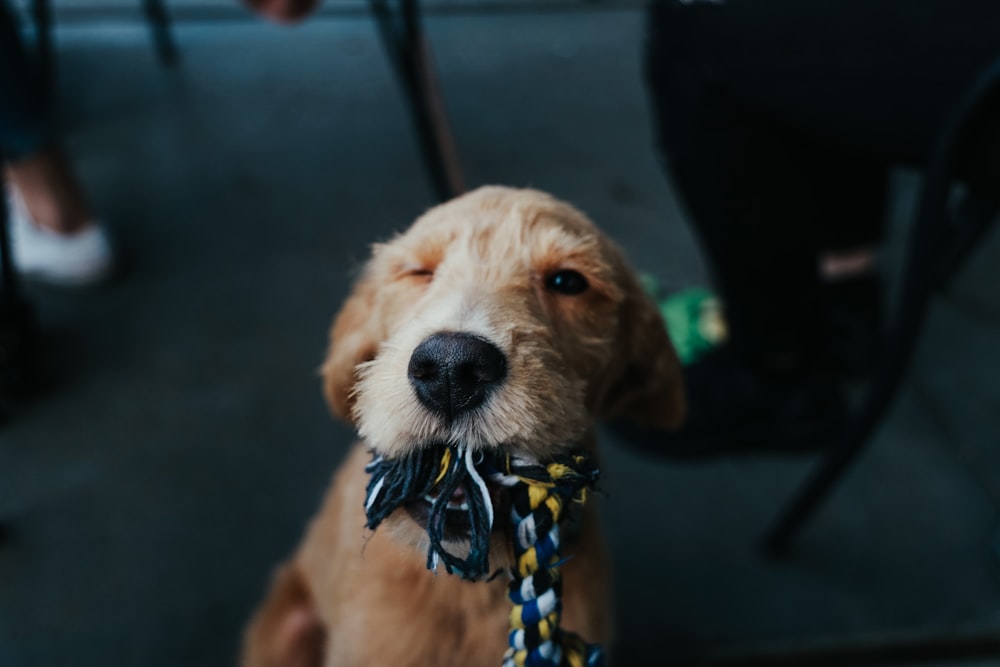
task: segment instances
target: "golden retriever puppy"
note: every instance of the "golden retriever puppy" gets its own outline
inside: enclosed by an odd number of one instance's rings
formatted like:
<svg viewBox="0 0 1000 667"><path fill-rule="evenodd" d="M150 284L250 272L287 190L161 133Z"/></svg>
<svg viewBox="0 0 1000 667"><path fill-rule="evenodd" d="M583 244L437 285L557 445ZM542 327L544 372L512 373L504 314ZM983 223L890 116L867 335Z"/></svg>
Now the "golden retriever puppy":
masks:
<svg viewBox="0 0 1000 667"><path fill-rule="evenodd" d="M417 501L392 513L375 532L365 530L370 457L399 457L435 443L459 443L468 451L498 451L542 462L568 449L594 453L596 420L620 416L662 427L675 427L683 417L684 403L677 360L660 317L617 248L580 211L541 192L487 186L428 211L404 233L374 248L372 257L334 323L328 355L322 369L325 395L333 412L355 426L362 437L336 473L329 495L295 555L279 569L268 595L249 626L243 648L243 667L500 667L507 647L511 608L504 576L476 582L428 569L427 511ZM594 508L588 503L565 532L561 626L593 643L611 642L609 562ZM511 567L511 539L500 511L488 540L490 568ZM447 513L452 544L463 544L463 526ZM447 508L464 507L464 493L455 493Z"/></svg>

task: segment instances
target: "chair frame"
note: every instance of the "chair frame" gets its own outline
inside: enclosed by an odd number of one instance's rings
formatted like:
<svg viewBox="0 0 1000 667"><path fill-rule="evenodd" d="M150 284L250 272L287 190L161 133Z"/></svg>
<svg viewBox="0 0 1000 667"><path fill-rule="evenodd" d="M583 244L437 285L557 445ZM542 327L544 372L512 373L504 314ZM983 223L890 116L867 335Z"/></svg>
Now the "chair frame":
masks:
<svg viewBox="0 0 1000 667"><path fill-rule="evenodd" d="M388 55L407 99L424 162L433 189L438 200L444 201L465 192L465 184L456 146L448 119L436 71L420 17L419 0L370 0L370 5Z"/></svg>
<svg viewBox="0 0 1000 667"><path fill-rule="evenodd" d="M9 218L5 197L0 202L0 426L12 415L17 403L28 391L31 385L37 335L34 312L23 296L19 279L13 263L11 238L9 232Z"/></svg>
<svg viewBox="0 0 1000 667"><path fill-rule="evenodd" d="M917 214L904 264L899 301L883 348L884 352L863 400L846 426L838 443L805 481L763 537L763 548L766 555L776 557L786 555L791 544L866 447L893 401L911 363L933 292L947 285L995 222L1000 203L972 189L957 208L950 205L953 187L968 171L968 157L980 158L979 167L992 176L999 172L1000 141L993 145L994 155L976 141L986 129L994 140L1000 138L994 119L1000 116L1000 59L996 59L974 83L957 105L945 124L927 165Z"/></svg>
<svg viewBox="0 0 1000 667"><path fill-rule="evenodd" d="M465 192L464 179L433 60L421 21L419 0L369 0L385 48L407 100L424 163L436 198L441 202ZM36 30L39 69L43 72L46 94L53 100L55 95L57 70L54 52L51 0L31 0L30 11ZM173 34L170 17L162 0L141 0L149 24L157 54L162 65L168 68L178 63L180 56Z"/></svg>
<svg viewBox="0 0 1000 667"><path fill-rule="evenodd" d="M55 54L53 31L53 14L51 0L31 0L28 10L34 24L36 37L37 63L45 84L44 89L50 100L55 98L57 74L57 64ZM159 61L165 67L171 67L179 62L180 55L173 33L170 17L162 0L142 0L142 7L147 20Z"/></svg>

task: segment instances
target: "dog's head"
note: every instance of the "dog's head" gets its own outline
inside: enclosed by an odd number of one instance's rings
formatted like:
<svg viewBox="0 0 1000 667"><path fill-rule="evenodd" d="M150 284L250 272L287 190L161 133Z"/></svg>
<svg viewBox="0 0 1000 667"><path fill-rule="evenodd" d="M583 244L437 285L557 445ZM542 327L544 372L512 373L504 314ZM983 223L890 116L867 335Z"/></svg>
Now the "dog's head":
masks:
<svg viewBox="0 0 1000 667"><path fill-rule="evenodd" d="M356 426L369 448L389 457L429 443L463 443L474 448L499 446L540 456L577 442L597 419L624 416L652 426L674 427L683 419L684 403L679 365L657 309L644 292L618 249L577 209L537 191L485 187L432 209L389 243L379 244L335 321L328 355L322 369L325 395L334 413Z"/></svg>
<svg viewBox="0 0 1000 667"><path fill-rule="evenodd" d="M567 447L578 447L598 418L627 417L653 426L674 427L683 419L684 403L678 362L657 309L644 293L618 248L575 208L536 191L488 186L434 208L388 243L378 245L334 324L328 356L322 370L326 396L334 413L355 425L368 447L388 459L434 443L460 444L475 449L492 448L543 459Z"/></svg>

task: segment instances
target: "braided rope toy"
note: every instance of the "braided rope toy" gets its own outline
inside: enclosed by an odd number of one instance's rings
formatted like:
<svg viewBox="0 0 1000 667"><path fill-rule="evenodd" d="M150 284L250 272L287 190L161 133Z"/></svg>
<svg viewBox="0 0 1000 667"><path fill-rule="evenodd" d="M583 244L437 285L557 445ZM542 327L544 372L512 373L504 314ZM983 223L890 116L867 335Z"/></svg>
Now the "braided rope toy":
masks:
<svg viewBox="0 0 1000 667"><path fill-rule="evenodd" d="M599 646L586 644L579 636L560 628L562 590L560 544L560 521L565 518L569 503L584 503L587 489L593 489L600 473L589 457L578 453L559 456L544 465L517 457L475 452L464 446L440 445L421 449L391 460L376 455L365 469L370 475L365 506L369 529L373 530L400 505L422 500L430 505L427 523L429 541L427 567L435 571L441 563L446 571L476 582L489 576L489 541L495 519L493 503L486 480L506 488L511 498L511 525L516 565L509 572L508 596L513 604L508 648L502 667L597 667L604 664L604 652ZM446 512L463 512L469 523L469 551L464 558L445 550ZM455 503L452 496L461 485L465 492L463 502Z"/></svg>

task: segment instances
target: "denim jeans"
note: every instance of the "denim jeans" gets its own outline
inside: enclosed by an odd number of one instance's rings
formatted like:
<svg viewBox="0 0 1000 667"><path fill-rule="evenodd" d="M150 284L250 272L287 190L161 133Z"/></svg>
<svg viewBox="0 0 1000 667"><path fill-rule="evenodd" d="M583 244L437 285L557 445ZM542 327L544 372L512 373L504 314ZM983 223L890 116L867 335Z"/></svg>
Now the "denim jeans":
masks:
<svg viewBox="0 0 1000 667"><path fill-rule="evenodd" d="M46 147L53 139L50 129L49 112L40 79L23 45L13 13L4 0L0 0L0 154L6 160L15 161L29 156Z"/></svg>

